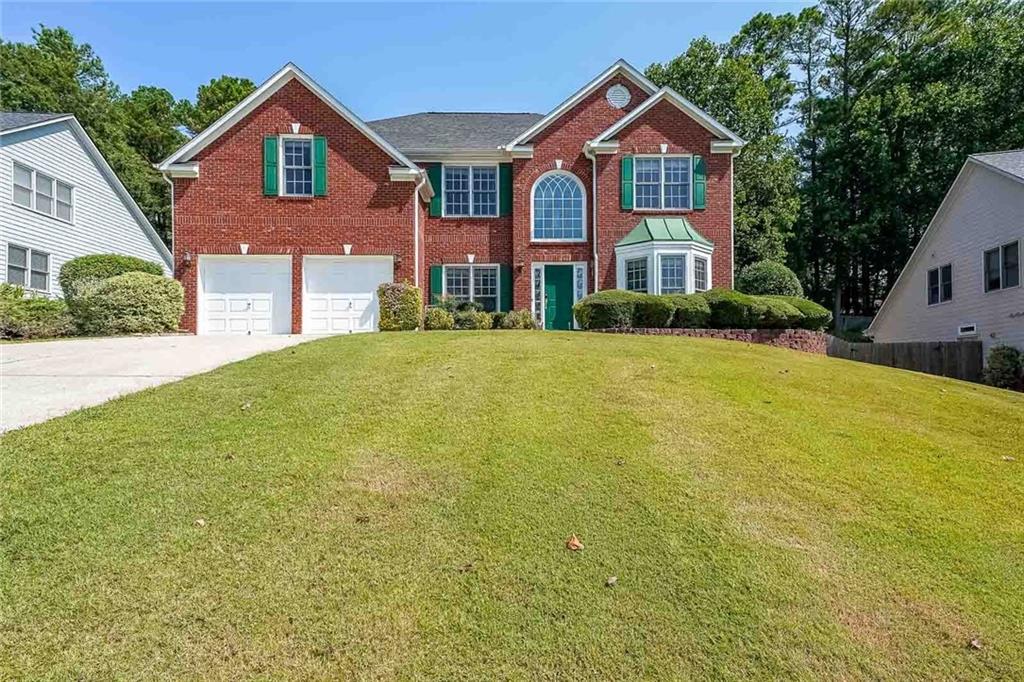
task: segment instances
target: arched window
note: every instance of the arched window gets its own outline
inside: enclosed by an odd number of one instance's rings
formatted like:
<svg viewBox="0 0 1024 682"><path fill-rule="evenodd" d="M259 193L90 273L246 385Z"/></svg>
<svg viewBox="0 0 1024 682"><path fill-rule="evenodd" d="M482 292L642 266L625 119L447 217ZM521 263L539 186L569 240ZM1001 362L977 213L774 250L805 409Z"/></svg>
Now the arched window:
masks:
<svg viewBox="0 0 1024 682"><path fill-rule="evenodd" d="M566 172L554 171L539 177L533 188L532 240L581 241L585 239L584 227L585 223L584 208L585 200L583 186L575 176Z"/></svg>

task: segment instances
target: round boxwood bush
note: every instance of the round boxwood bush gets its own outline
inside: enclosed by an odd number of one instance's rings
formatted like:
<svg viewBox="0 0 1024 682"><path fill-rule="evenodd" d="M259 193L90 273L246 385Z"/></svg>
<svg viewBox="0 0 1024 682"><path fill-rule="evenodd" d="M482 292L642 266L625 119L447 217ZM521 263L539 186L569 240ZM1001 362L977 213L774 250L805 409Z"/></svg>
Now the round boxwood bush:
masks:
<svg viewBox="0 0 1024 682"><path fill-rule="evenodd" d="M378 286L379 309L379 330L384 331L409 331L417 329L420 325L422 314L422 297L420 289L408 283L385 283Z"/></svg>
<svg viewBox="0 0 1024 682"><path fill-rule="evenodd" d="M757 328L761 326L766 308L765 304L754 297L733 290L713 289L701 294L708 303L710 310L709 325L714 328L736 328L740 329Z"/></svg>
<svg viewBox="0 0 1024 682"><path fill-rule="evenodd" d="M669 328L675 311L675 304L666 296L648 294L639 296L634 306L633 319L633 326L639 328Z"/></svg>
<svg viewBox="0 0 1024 682"><path fill-rule="evenodd" d="M143 272L128 272L93 284L78 293L73 310L76 325L81 333L104 335L143 333L157 333L176 330L184 308L184 292L180 283L170 278Z"/></svg>
<svg viewBox="0 0 1024 682"><path fill-rule="evenodd" d="M455 322L452 313L442 308L432 307L427 309L424 322L425 329L430 330L450 330L454 329Z"/></svg>
<svg viewBox="0 0 1024 682"><path fill-rule="evenodd" d="M73 328L72 319L64 301L38 297L24 297L23 290L19 287L8 285L0 285L0 338L53 338L67 335Z"/></svg>
<svg viewBox="0 0 1024 682"><path fill-rule="evenodd" d="M576 319L581 328L586 330L630 327L633 323L635 305L645 294L620 290L606 290L594 293L582 299L574 305L573 312Z"/></svg>
<svg viewBox="0 0 1024 682"><path fill-rule="evenodd" d="M741 270L737 278L737 289L741 292L752 295L766 295L803 296L803 290L797 275L784 264L773 261L765 260L748 265Z"/></svg>
<svg viewBox="0 0 1024 682"><path fill-rule="evenodd" d="M821 331L829 327L832 320L832 313L826 308L815 302L804 298L787 296L768 296L762 298L781 300L791 305L801 312L802 317L798 323L798 328Z"/></svg>
<svg viewBox="0 0 1024 682"><path fill-rule="evenodd" d="M492 328L492 318L490 313L472 310L465 310L454 313L454 328L460 330L488 330Z"/></svg>
<svg viewBox="0 0 1024 682"><path fill-rule="evenodd" d="M1014 347L1003 345L999 345L991 348L988 353L986 366L983 372L983 381L992 386L1011 389L1024 390L1024 355Z"/></svg>
<svg viewBox="0 0 1024 682"><path fill-rule="evenodd" d="M529 329L531 330L536 328L536 323L532 313L528 310L509 311L504 317L501 324L501 328L506 329Z"/></svg>
<svg viewBox="0 0 1024 682"><path fill-rule="evenodd" d="M114 254L95 254L78 257L65 262L60 269L58 280L65 297L69 299L74 297L81 283L98 281L106 279L129 272L143 272L158 276L164 274L160 265L137 257Z"/></svg>
<svg viewBox="0 0 1024 682"><path fill-rule="evenodd" d="M798 328L803 318L802 313L794 306L782 299L766 297L758 297L765 307L760 326L766 328L794 329Z"/></svg>
<svg viewBox="0 0 1024 682"><path fill-rule="evenodd" d="M672 302L674 309L671 326L675 328L685 328L694 329L707 328L711 313L710 307L706 299L701 294L672 294L665 297Z"/></svg>

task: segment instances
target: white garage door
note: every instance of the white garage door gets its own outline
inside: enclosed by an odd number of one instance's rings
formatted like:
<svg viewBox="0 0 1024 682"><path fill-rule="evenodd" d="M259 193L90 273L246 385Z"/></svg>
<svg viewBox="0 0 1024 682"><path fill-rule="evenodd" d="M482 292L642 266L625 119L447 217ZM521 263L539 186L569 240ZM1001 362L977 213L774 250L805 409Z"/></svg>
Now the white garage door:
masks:
<svg viewBox="0 0 1024 682"><path fill-rule="evenodd" d="M287 334L291 332L291 257L235 257L201 256L200 260L199 305L199 334Z"/></svg>
<svg viewBox="0 0 1024 682"><path fill-rule="evenodd" d="M393 265L391 257L306 257L303 262L304 283L303 308L303 332L313 334L338 334L374 331L378 330L379 308L376 290L379 284L393 281Z"/></svg>

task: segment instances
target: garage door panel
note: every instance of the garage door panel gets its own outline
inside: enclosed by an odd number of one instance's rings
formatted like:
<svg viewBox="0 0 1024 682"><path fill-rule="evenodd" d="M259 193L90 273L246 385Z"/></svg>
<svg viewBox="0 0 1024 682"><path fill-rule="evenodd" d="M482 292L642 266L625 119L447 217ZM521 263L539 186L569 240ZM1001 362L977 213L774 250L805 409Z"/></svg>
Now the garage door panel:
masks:
<svg viewBox="0 0 1024 682"><path fill-rule="evenodd" d="M390 258L361 259L357 258L309 258L304 261L304 332L336 334L375 331L378 326L379 309L376 292L380 284L393 281L393 265Z"/></svg>
<svg viewBox="0 0 1024 682"><path fill-rule="evenodd" d="M200 257L200 333L217 334L258 334L291 333L291 268L289 258L261 259L249 257Z"/></svg>

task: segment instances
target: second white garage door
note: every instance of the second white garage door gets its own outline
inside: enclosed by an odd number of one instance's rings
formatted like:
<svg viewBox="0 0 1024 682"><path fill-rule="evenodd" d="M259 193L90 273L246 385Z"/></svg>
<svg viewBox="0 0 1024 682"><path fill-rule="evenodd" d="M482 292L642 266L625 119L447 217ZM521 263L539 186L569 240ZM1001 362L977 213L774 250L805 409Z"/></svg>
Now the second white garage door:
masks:
<svg viewBox="0 0 1024 682"><path fill-rule="evenodd" d="M377 331L379 322L379 311L377 288L380 284L393 281L393 262L391 257L352 257L305 257L303 263L303 332L313 334L338 334Z"/></svg>

